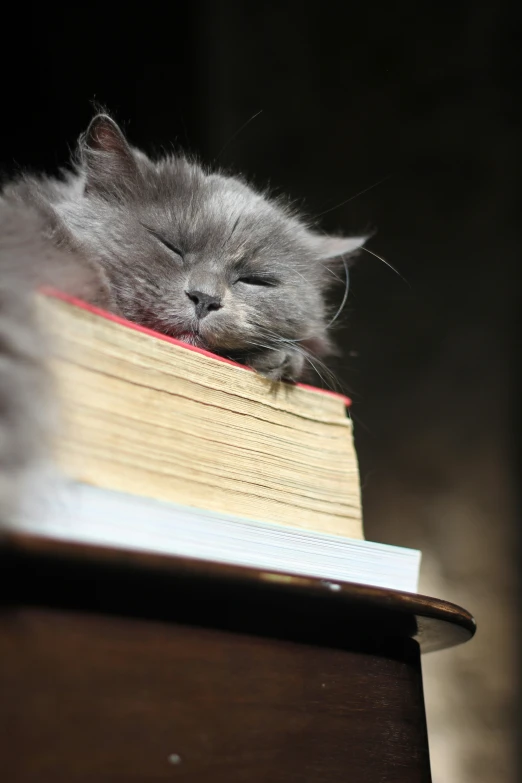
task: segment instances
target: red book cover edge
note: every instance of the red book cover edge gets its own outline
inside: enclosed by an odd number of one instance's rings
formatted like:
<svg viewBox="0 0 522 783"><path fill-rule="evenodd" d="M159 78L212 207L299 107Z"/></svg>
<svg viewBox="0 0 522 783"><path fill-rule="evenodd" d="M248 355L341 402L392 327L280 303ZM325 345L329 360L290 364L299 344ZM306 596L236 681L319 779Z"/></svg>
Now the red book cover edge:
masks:
<svg viewBox="0 0 522 783"><path fill-rule="evenodd" d="M82 300L50 287L44 287L39 290L44 294L59 299L123 326L143 333L160 340L164 341L224 363L237 367L246 371L253 372L251 368L228 359L201 348L184 343L184 342L142 326L90 304ZM320 394L324 394L342 400L346 407L351 407L351 399L341 394L302 383L296 383L297 387Z"/></svg>

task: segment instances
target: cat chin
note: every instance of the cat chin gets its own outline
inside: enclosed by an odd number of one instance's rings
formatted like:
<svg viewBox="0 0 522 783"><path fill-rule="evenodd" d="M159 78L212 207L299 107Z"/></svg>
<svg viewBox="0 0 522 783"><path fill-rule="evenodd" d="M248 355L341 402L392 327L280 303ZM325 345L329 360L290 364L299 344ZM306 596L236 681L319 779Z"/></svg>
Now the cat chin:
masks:
<svg viewBox="0 0 522 783"><path fill-rule="evenodd" d="M178 340L184 343L195 347L208 349L207 345L198 333L187 331L186 332L182 332L173 336Z"/></svg>

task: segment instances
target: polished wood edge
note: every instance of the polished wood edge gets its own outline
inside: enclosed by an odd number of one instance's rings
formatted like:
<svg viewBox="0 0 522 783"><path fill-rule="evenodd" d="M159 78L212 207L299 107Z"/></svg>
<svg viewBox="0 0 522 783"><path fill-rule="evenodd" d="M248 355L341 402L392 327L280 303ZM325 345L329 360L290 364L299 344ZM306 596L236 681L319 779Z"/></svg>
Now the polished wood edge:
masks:
<svg viewBox="0 0 522 783"><path fill-rule="evenodd" d="M12 555L42 559L53 557L85 564L115 566L119 568L139 570L180 577L192 580L213 580L217 583L235 584L240 588L261 588L302 599L322 598L339 606L356 606L417 618L416 631L410 635L419 641L423 652L454 646L472 638L476 630L475 620L470 613L458 605L428 596L346 582L324 580L312 577L290 575L285 573L170 556L150 552L114 549L106 547L81 544L8 531L0 534L0 552L5 556ZM432 624L445 626L445 639L442 643L433 642L431 631Z"/></svg>

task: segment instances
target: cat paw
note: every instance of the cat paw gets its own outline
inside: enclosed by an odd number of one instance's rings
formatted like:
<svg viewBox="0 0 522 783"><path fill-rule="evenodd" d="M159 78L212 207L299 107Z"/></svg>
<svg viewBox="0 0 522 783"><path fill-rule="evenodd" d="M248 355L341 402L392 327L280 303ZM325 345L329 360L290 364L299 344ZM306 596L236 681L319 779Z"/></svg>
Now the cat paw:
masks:
<svg viewBox="0 0 522 783"><path fill-rule="evenodd" d="M248 365L265 377L274 382L279 381L297 382L303 374L304 364L304 356L299 352L294 350L276 349L272 349L254 355L249 358Z"/></svg>

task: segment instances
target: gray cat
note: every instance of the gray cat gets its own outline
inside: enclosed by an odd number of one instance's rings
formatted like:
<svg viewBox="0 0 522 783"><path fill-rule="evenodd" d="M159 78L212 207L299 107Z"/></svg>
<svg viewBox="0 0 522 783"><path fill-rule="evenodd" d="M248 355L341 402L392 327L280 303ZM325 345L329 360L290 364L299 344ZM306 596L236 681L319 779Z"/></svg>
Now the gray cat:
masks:
<svg viewBox="0 0 522 783"><path fill-rule="evenodd" d="M287 207L252 189L239 178L208 172L184 157L168 156L155 162L129 145L118 126L106 115L97 115L81 140L73 170L56 179L24 176L5 187L0 198L0 521L14 513L29 468L43 454L52 425L52 397L46 372L44 333L36 324L30 295L41 284L53 285L140 324L242 362L274 380L298 381L315 358L328 353L332 347L328 332L328 309L324 295L348 256L362 246L364 238L329 237L313 231Z"/></svg>

